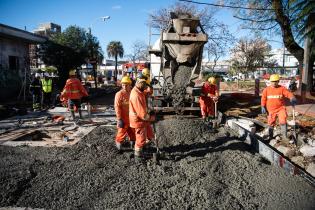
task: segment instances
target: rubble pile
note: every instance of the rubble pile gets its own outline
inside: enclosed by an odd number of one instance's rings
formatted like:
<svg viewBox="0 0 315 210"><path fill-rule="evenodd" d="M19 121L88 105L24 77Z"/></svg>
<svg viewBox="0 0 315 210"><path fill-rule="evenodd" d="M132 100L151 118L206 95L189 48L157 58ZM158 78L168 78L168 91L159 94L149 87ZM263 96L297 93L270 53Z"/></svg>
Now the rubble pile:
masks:
<svg viewBox="0 0 315 210"><path fill-rule="evenodd" d="M287 174L282 170L271 165L263 159L246 144L238 139L226 127L220 127L216 133L206 127L201 120L176 117L157 122L155 126L160 146L165 155L158 166L150 159L143 164L135 164L133 157L133 152L128 150L121 154L117 153L114 143L115 127L98 127L82 140L75 145L68 148L0 147L0 206L13 206L52 209L159 209L163 208L174 209L199 209L203 208L230 209L308 209L314 208L315 189L300 177Z"/></svg>

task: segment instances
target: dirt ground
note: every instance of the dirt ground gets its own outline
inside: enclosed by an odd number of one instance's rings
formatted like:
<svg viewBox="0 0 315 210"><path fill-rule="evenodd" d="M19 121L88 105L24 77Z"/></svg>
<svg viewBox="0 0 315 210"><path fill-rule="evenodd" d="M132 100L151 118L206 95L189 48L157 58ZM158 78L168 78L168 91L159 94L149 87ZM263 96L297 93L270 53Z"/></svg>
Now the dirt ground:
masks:
<svg viewBox="0 0 315 210"><path fill-rule="evenodd" d="M52 209L315 209L315 188L300 177L287 174L282 169L274 167L263 159L246 144L240 141L226 127L220 127L216 132L212 132L200 119L175 116L156 122L155 127L160 146L165 155L158 166L150 158L143 164L136 164L133 157L133 152L129 149L119 155L114 146L115 127L99 127L77 144L68 148L18 147L10 147L0 146L0 207L13 206ZM107 93L93 101L93 104L111 105L113 101L113 94ZM241 108L258 109L249 107L242 100L238 101L230 100L230 107L235 105ZM220 107L221 111L231 111L227 105Z"/></svg>
<svg viewBox="0 0 315 210"><path fill-rule="evenodd" d="M210 209L315 209L315 189L300 177L287 174L281 169L272 166L255 153L245 144L241 142L222 126L217 133L212 133L199 119L184 119L177 117L164 120L156 123L157 136L165 156L158 166L150 159L144 164L135 164L131 150L118 154L115 149L113 141L115 133L115 128L105 127L98 128L76 145L68 148L0 147L0 206L14 206L53 209Z"/></svg>

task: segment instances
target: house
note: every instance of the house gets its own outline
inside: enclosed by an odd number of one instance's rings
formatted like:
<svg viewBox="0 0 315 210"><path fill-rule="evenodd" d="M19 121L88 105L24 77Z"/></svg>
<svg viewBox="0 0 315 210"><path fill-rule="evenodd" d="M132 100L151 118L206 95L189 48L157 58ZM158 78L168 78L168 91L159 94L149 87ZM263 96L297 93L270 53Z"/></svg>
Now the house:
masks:
<svg viewBox="0 0 315 210"><path fill-rule="evenodd" d="M0 23L0 101L4 101L8 98L12 98L17 97L22 87L23 82L29 82L30 74L30 56L29 58L30 46L32 44L36 44L45 42L47 38L16 28L6 25Z"/></svg>

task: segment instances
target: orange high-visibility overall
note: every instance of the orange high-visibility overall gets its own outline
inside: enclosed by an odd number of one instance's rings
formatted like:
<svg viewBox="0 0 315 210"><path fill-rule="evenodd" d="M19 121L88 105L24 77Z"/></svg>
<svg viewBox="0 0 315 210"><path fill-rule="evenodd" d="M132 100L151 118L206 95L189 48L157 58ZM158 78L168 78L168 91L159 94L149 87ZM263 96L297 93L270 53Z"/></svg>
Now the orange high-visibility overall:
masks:
<svg viewBox="0 0 315 210"><path fill-rule="evenodd" d="M139 150L142 149L145 144L147 139L153 138L153 132L151 126L147 126L151 124L149 124L150 116L147 112L146 93L142 92L135 86L132 90L130 96L129 113L130 127L135 128L136 142L135 146L135 150Z"/></svg>
<svg viewBox="0 0 315 210"><path fill-rule="evenodd" d="M129 102L130 92L129 92L125 90L120 90L120 91L116 93L115 97L114 106L117 120L121 119L124 123L124 127L122 128L117 127L117 132L115 140L120 143L124 140L124 138L128 135L130 141L135 141L135 133L134 129L130 127L129 116Z"/></svg>
<svg viewBox="0 0 315 210"><path fill-rule="evenodd" d="M78 109L80 109L81 102L81 98L84 97L88 96L88 94L86 90L78 78L72 77L74 78L69 78L66 82L65 86L61 94L60 99L68 102L67 103L67 104L70 111L75 111Z"/></svg>
<svg viewBox="0 0 315 210"><path fill-rule="evenodd" d="M201 96L200 96L199 100L201 111L202 118L210 116L214 116L214 102L212 98L211 97L219 96L218 95L217 89L216 85L212 85L207 80L203 85L201 90L203 95ZM207 95L210 94L210 96Z"/></svg>
<svg viewBox="0 0 315 210"><path fill-rule="evenodd" d="M280 126L282 124L286 124L287 115L284 100L284 98L288 98L290 99L294 97L292 93L288 91L285 87L281 86L276 87L268 86L263 91L261 99L261 106L265 106L267 108L268 114L268 125L273 126L275 126L276 120L277 115L278 117Z"/></svg>
<svg viewBox="0 0 315 210"><path fill-rule="evenodd" d="M61 94L62 97L68 99L80 99L83 97L88 96L88 94L86 90L81 83L79 79L75 78L71 78L67 80L64 88Z"/></svg>

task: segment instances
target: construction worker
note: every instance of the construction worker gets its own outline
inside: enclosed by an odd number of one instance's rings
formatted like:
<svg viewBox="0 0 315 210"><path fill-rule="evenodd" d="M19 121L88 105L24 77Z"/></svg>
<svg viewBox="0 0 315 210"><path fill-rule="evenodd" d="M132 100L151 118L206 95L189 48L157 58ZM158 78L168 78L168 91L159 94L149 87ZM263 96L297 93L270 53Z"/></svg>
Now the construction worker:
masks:
<svg viewBox="0 0 315 210"><path fill-rule="evenodd" d="M30 85L30 91L32 95L33 101L33 110L36 111L40 109L41 108L40 105L41 90L42 88L40 78L40 74L38 73L36 73Z"/></svg>
<svg viewBox="0 0 315 210"><path fill-rule="evenodd" d="M145 90L147 89L147 82L146 84L147 77L143 76L143 74L139 74L135 86L132 90L130 95L129 104L129 113L130 127L135 128L136 141L134 151L135 149L135 156L136 160L143 158L143 148L147 143L154 138L154 135L152 129L148 129L151 121L152 123L155 119L155 116L150 114L147 106Z"/></svg>
<svg viewBox="0 0 315 210"><path fill-rule="evenodd" d="M146 80L147 85L150 85L150 72L148 68L144 68L141 73L142 73L143 76L147 77L147 82Z"/></svg>
<svg viewBox="0 0 315 210"><path fill-rule="evenodd" d="M88 95L87 91L86 90L83 86L78 78L76 78L76 72L75 70L71 70L70 72L69 70L69 77L70 77L66 82L65 86L61 94L61 98L64 98L68 100L68 108L69 108L72 119L73 120L75 120L75 112L74 107L75 105L78 110L80 119L82 118L81 107L81 98L83 97L87 97Z"/></svg>
<svg viewBox="0 0 315 210"><path fill-rule="evenodd" d="M201 96L200 96L199 100L201 111L202 118L205 120L208 120L209 118L213 118L215 114L214 107L214 102L215 104L218 100L219 95L218 92L216 84L216 79L213 77L209 77L207 81L203 84L201 92Z"/></svg>
<svg viewBox="0 0 315 210"><path fill-rule="evenodd" d="M116 93L115 97L114 106L116 114L117 122L117 128L118 128L115 140L117 149L120 151L124 140L127 135L128 135L130 141L130 145L133 149L135 142L135 133L134 128L130 128L129 117L129 101L131 89L131 86L132 82L129 76L124 76L121 81L122 89L118 92Z"/></svg>
<svg viewBox="0 0 315 210"><path fill-rule="evenodd" d="M46 72L44 73L44 77L45 78L41 79L42 91L42 109L46 108L50 108L51 104L52 90L52 80L53 79L49 78L49 74Z"/></svg>
<svg viewBox="0 0 315 210"><path fill-rule="evenodd" d="M261 113L264 114L268 111L268 123L269 127L268 131L269 133L269 137L272 138L273 137L273 133L274 127L276 123L276 117L278 116L281 132L282 137L285 142L289 141L287 137L287 123L286 125L287 116L284 98L289 98L292 106L294 107L296 104L296 99L292 93L288 91L285 87L279 85L279 80L280 78L278 74L274 74L270 76L270 82L271 82L270 86L266 87L263 91L261 99Z"/></svg>
<svg viewBox="0 0 315 210"><path fill-rule="evenodd" d="M145 90L144 91L145 97L146 95L146 101L149 114L151 111L151 113L153 112L152 101L153 89L151 80L150 75L150 71L148 68L144 68L140 74L138 76L139 78L144 77L142 78L147 78L146 81L146 86L147 86ZM147 142L146 146L149 146L149 144L154 136L154 133L151 124L151 122L147 122L146 125L147 136L148 138L146 142Z"/></svg>

